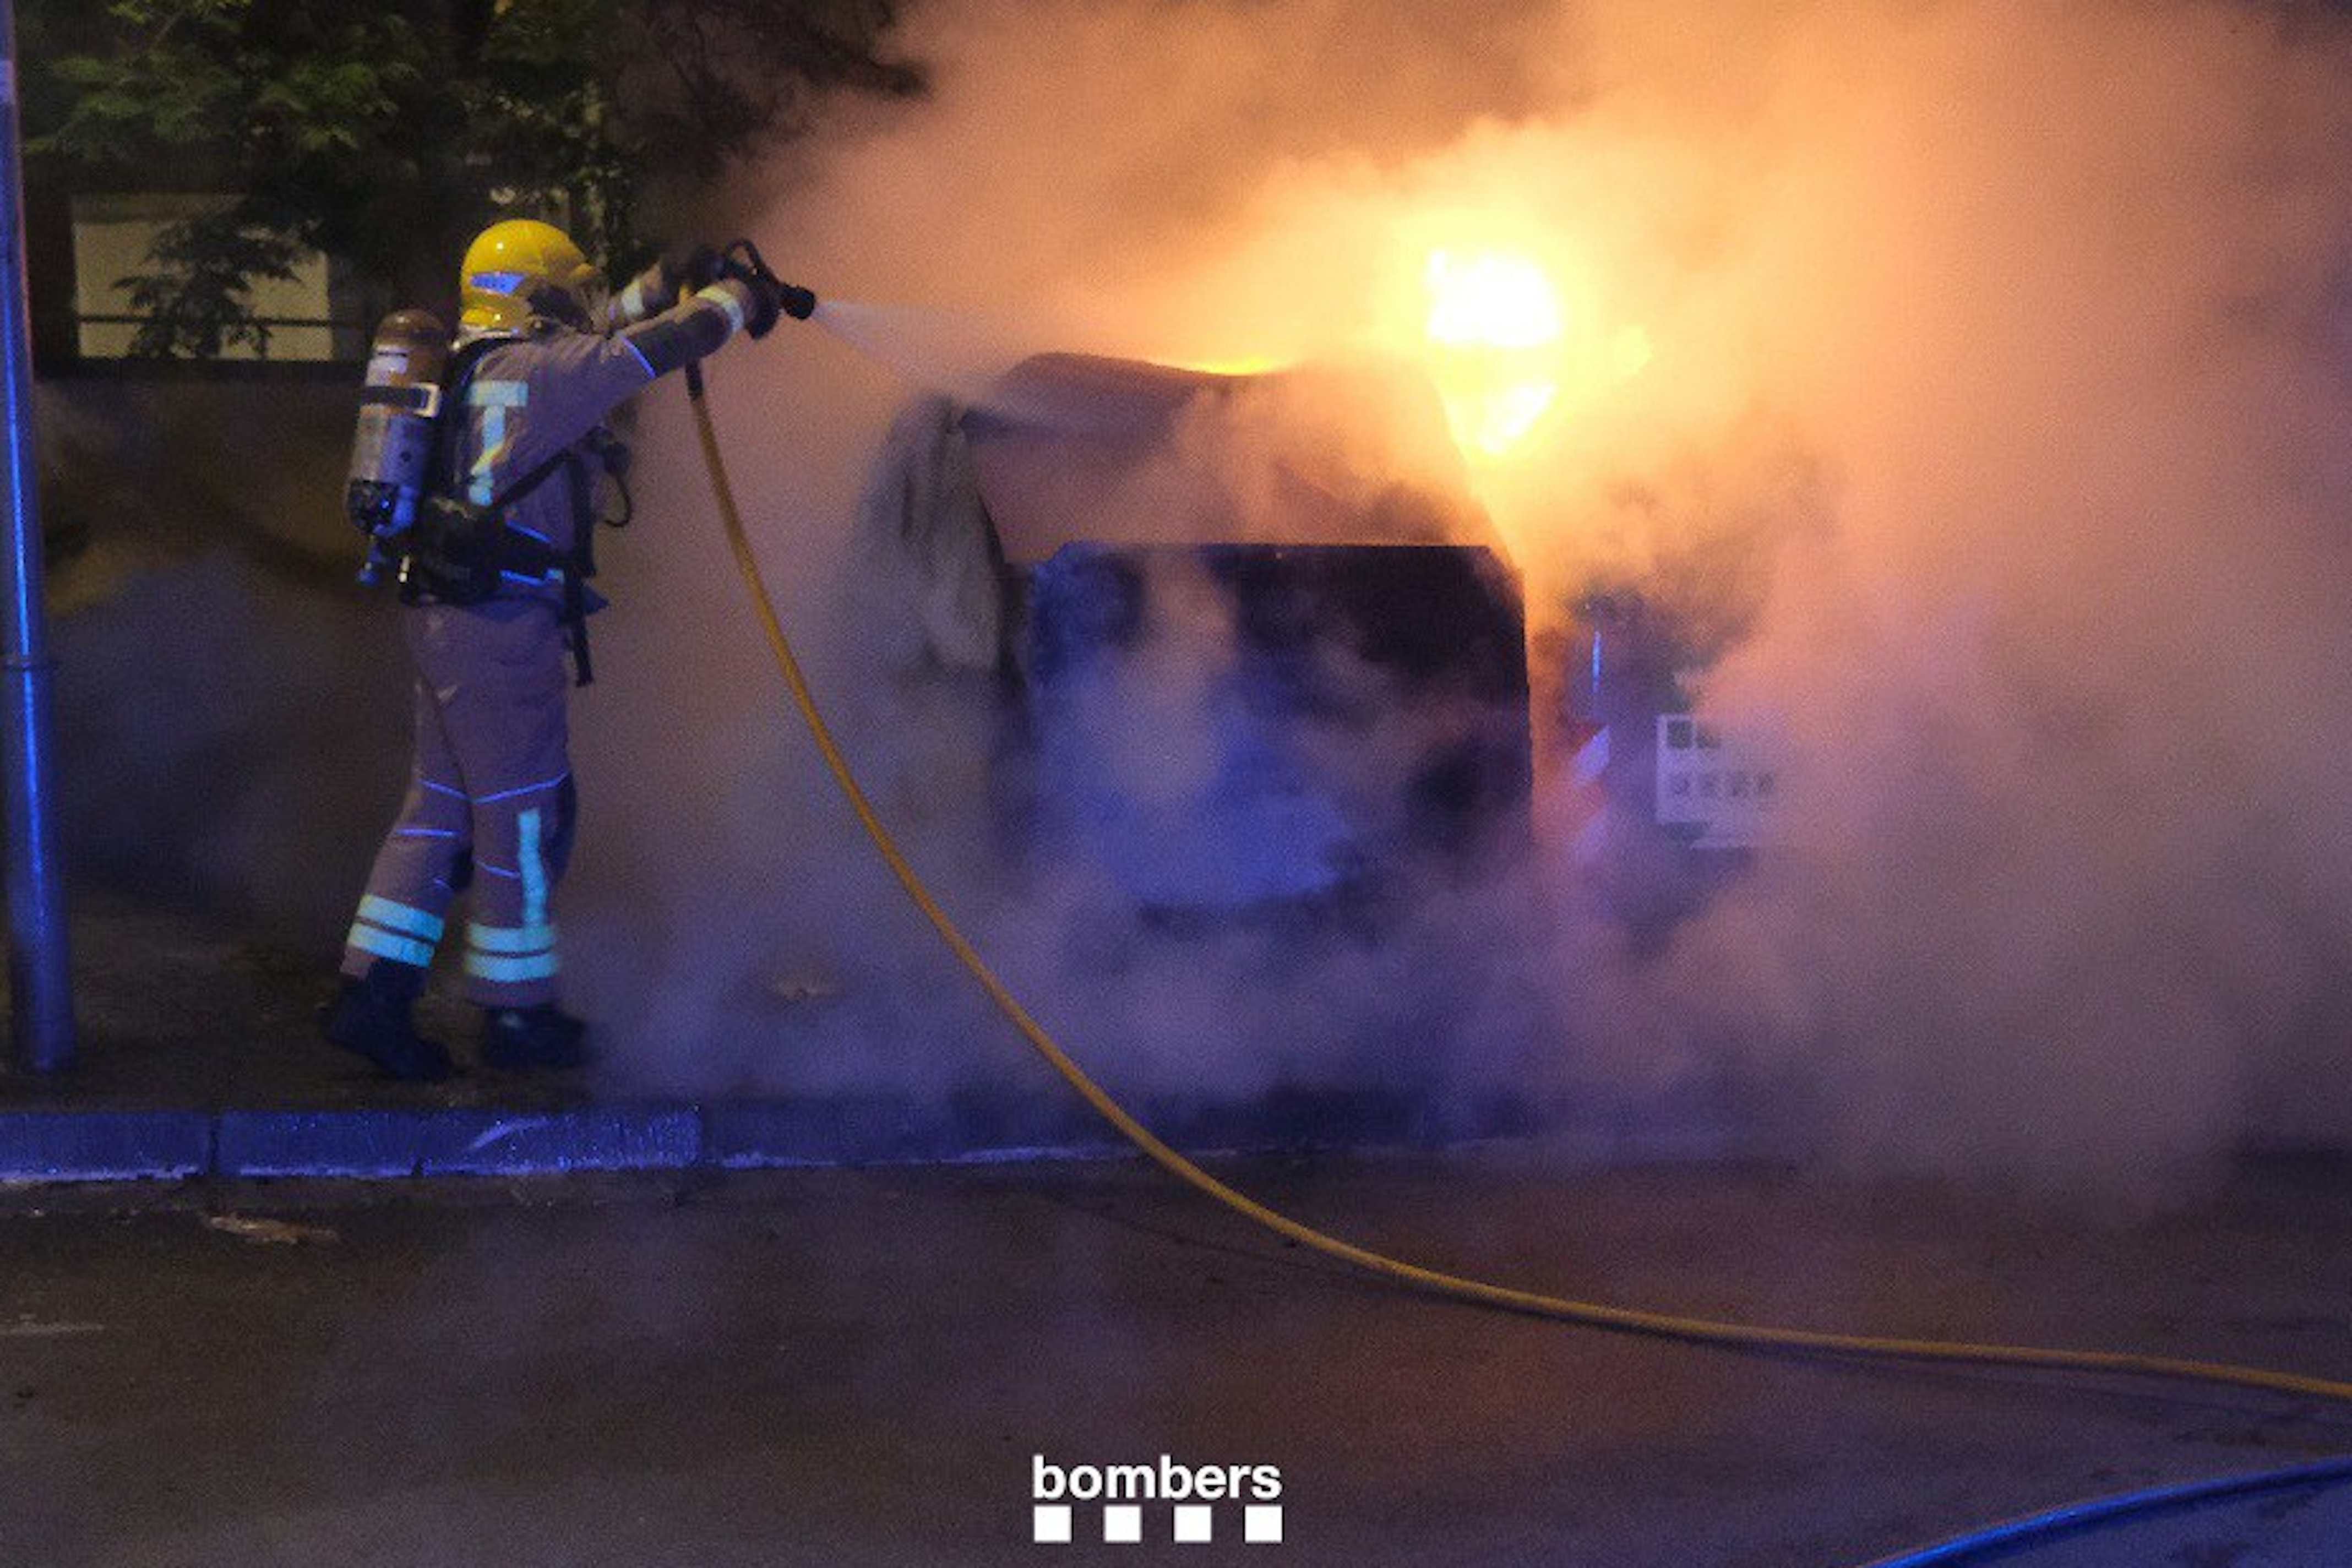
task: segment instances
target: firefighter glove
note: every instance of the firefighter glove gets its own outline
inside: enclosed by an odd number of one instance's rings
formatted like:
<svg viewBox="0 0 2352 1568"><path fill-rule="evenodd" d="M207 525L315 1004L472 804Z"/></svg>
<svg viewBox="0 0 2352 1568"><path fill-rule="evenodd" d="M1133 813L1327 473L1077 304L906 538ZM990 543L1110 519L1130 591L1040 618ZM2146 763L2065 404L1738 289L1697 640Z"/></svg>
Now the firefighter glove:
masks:
<svg viewBox="0 0 2352 1568"><path fill-rule="evenodd" d="M756 276L737 275L727 279L719 286L734 290L743 302L743 331L753 340L764 338L781 318L782 307L779 293L780 285Z"/></svg>
<svg viewBox="0 0 2352 1568"><path fill-rule="evenodd" d="M706 242L698 241L672 246L661 258L660 266L662 277L680 297L697 291L716 282L728 272L725 262L718 250Z"/></svg>

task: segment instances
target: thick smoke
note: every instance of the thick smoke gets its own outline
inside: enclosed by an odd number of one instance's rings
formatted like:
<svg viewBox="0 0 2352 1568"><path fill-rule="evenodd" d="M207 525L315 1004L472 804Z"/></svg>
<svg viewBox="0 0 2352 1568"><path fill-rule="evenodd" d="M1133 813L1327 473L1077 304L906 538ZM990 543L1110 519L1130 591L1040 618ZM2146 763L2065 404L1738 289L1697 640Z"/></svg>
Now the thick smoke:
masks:
<svg viewBox="0 0 2352 1568"><path fill-rule="evenodd" d="M729 352L712 376L721 435L817 684L920 861L1042 1010L1129 1087L1233 1094L1286 1080L1377 1079L1419 1039L1451 1039L1454 1088L1515 1087L1560 1108L1744 1104L1855 1161L2122 1186L2253 1139L2343 1138L2352 1124L2340 1064L2352 921L2352 778L2337 754L2352 700L2352 163L2351 37L2330 15L2248 4L1579 5L961 0L916 9L903 42L937 77L922 106L852 106L751 174L717 209L827 297L921 307L855 318L897 368L808 331ZM1559 279L1568 331L1547 368L1560 391L1531 437L1473 474L1526 584L1542 688L1571 601L1594 583L1631 583L1744 634L1702 681L1701 711L1786 758L1778 842L1750 874L1659 942L1635 942L1593 906L1568 848L1580 801L1556 751L1539 753L1538 875L1432 890L1394 949L1327 937L1302 950L1246 929L1167 943L1121 938L1116 891L1085 858L1010 870L989 758L1005 739L992 675L923 652L855 519L912 376L966 400L1018 350L1080 349L1196 363L1421 355L1422 273L1437 246L1523 250ZM615 559L604 682L580 710L588 852L569 906L584 1001L616 1027L628 1070L662 1080L795 1090L956 1086L1024 1070L861 845L791 723L714 531L679 398L646 399L647 518ZM1216 663L1214 624L1169 626L1170 714Z"/></svg>

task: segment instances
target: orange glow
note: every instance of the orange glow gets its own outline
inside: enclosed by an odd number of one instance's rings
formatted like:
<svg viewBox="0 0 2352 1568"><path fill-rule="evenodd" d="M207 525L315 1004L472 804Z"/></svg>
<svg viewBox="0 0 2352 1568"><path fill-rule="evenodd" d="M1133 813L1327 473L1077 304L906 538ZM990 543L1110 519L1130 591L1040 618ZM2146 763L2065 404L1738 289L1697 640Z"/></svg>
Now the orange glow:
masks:
<svg viewBox="0 0 2352 1568"><path fill-rule="evenodd" d="M1390 235L1398 247L1371 267L1375 286L1351 296L1341 290L1328 326L1299 331L1296 321L1279 322L1278 334L1158 347L1152 357L1187 370L1241 378L1283 372L1333 348L1410 363L1425 374L1443 405L1454 447L1479 471L1523 467L1563 435L1563 420L1601 405L1650 363L1654 349L1645 329L1612 316L1599 281L1571 247L1507 213L1433 211L1392 223ZM1305 301L1312 310L1332 303L1318 298Z"/></svg>
<svg viewBox="0 0 2352 1568"><path fill-rule="evenodd" d="M1558 290L1541 265L1523 253L1500 250L1462 251L1438 247L1430 253L1423 275L1429 303L1423 331L1432 348L1432 371L1460 443L1475 457L1497 458L1523 441L1559 401L1563 311Z"/></svg>
<svg viewBox="0 0 2352 1568"><path fill-rule="evenodd" d="M1179 360L1176 363L1178 368L1211 374L1241 377L1266 374L1290 368L1293 362L1271 355L1256 354L1225 358Z"/></svg>
<svg viewBox="0 0 2352 1568"><path fill-rule="evenodd" d="M1423 274L1431 301L1426 330L1433 342L1448 347L1532 350L1558 342L1562 333L1561 306L1550 279L1533 259L1521 254L1491 251L1465 254L1444 248L1432 251Z"/></svg>

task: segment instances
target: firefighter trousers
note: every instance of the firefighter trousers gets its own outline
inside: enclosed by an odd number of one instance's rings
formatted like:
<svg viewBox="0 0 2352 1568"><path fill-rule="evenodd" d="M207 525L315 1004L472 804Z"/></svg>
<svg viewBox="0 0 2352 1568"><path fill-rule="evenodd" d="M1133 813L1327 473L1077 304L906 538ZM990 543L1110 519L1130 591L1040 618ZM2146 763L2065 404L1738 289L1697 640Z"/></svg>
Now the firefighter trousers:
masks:
<svg viewBox="0 0 2352 1568"><path fill-rule="evenodd" d="M556 606L540 598L514 598L466 606L424 604L403 611L404 629L415 672L415 758L405 798L374 862L342 955L342 973L361 976L378 962L429 966L459 891L470 891L463 966L466 995L486 1007L520 1007L555 1001L561 967L551 899L570 855L576 801L568 761L566 641Z"/></svg>

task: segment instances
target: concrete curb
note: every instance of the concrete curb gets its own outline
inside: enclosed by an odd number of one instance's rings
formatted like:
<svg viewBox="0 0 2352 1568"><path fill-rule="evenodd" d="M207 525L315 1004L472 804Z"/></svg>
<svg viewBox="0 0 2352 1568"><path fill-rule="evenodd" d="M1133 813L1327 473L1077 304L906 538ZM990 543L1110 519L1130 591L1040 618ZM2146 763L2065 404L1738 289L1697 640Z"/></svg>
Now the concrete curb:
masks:
<svg viewBox="0 0 2352 1568"><path fill-rule="evenodd" d="M105 1110L89 1111L40 1110L0 1113L0 1182L61 1182L184 1179L211 1170L215 1157L215 1120L205 1112L186 1110Z"/></svg>
<svg viewBox="0 0 2352 1568"><path fill-rule="evenodd" d="M649 1101L532 1107L457 1106L178 1110L114 1107L0 1110L0 1184L315 1177L391 1179L450 1175L530 1175L641 1170L730 1170L1111 1155L1126 1146L1075 1107L959 1104L945 1110L887 1098L814 1101ZM1394 1143L1397 1115L1387 1096L1334 1096L1302 1110L1298 1104L1221 1109L1208 1128L1173 1128L1185 1143L1223 1152Z"/></svg>
<svg viewBox="0 0 2352 1568"><path fill-rule="evenodd" d="M880 1093L824 1099L614 1101L192 1108L122 1105L0 1107L0 1186L228 1179L533 1176L635 1171L723 1171L1115 1157L1129 1146L1071 1097L1003 1089L961 1093L943 1102ZM1135 1107L1143 1122L1174 1146L1197 1154L1433 1150L1491 1142L1539 1146L1552 1162L1596 1165L1704 1163L1788 1156L1788 1142L1715 1108L1687 1105L1635 1115L1589 1105L1581 1116L1543 1118L1527 1102L1499 1100L1441 1110L1425 1096L1397 1090L1285 1090L1224 1103L1148 1100Z"/></svg>
<svg viewBox="0 0 2352 1568"><path fill-rule="evenodd" d="M333 1176L396 1177L417 1175L547 1173L571 1171L686 1168L705 1163L702 1116L697 1107L658 1106L599 1106L541 1111L481 1108L318 1111L224 1111L216 1118L217 1138L210 1174L235 1177Z"/></svg>

